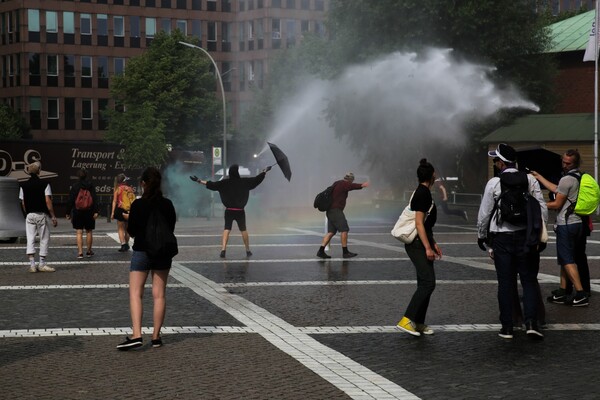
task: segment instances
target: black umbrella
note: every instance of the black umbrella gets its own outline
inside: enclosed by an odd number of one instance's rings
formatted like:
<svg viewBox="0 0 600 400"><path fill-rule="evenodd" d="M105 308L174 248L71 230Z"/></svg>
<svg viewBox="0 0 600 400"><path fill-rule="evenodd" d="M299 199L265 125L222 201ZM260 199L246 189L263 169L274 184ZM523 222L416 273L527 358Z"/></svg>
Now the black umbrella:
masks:
<svg viewBox="0 0 600 400"><path fill-rule="evenodd" d="M271 165L279 165L286 179L290 181L292 173L290 167L289 162L287 157L280 148L276 145L272 143L267 142L276 160L276 164Z"/></svg>
<svg viewBox="0 0 600 400"><path fill-rule="evenodd" d="M524 171L535 171L551 182L557 184L562 175L562 156L559 154L540 147L536 148L526 148L517 150L517 159L519 170Z"/></svg>

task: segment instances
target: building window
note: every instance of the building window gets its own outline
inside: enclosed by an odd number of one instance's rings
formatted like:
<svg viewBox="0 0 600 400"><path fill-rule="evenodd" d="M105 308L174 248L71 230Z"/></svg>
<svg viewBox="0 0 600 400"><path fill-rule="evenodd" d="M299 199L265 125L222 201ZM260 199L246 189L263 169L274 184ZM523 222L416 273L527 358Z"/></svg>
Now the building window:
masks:
<svg viewBox="0 0 600 400"><path fill-rule="evenodd" d="M278 19L272 19L272 39L281 39L281 29L280 20Z"/></svg>
<svg viewBox="0 0 600 400"><path fill-rule="evenodd" d="M108 88L109 84L108 58L104 56L100 56L96 58L97 66L98 88Z"/></svg>
<svg viewBox="0 0 600 400"><path fill-rule="evenodd" d="M47 103L47 129L52 130L59 129L59 98L48 98Z"/></svg>
<svg viewBox="0 0 600 400"><path fill-rule="evenodd" d="M124 35L124 17L122 16L115 16L113 17L114 29L114 36L117 37L123 37Z"/></svg>
<svg viewBox="0 0 600 400"><path fill-rule="evenodd" d="M57 33L58 31L58 19L57 12L55 11L46 11L46 32L49 33Z"/></svg>
<svg viewBox="0 0 600 400"><path fill-rule="evenodd" d="M97 17L97 33L100 37L100 35L104 36L108 36L108 19L106 14L98 14Z"/></svg>
<svg viewBox="0 0 600 400"><path fill-rule="evenodd" d="M91 120L93 117L93 100L91 99L82 99L82 119L87 120Z"/></svg>
<svg viewBox="0 0 600 400"><path fill-rule="evenodd" d="M257 0L257 7L258 9L262 9L264 7L263 2L263 0Z"/></svg>
<svg viewBox="0 0 600 400"><path fill-rule="evenodd" d="M97 14L97 42L98 46L108 46L108 18L106 14Z"/></svg>
<svg viewBox="0 0 600 400"><path fill-rule="evenodd" d="M40 25L39 10L31 9L28 12L28 38L30 42L40 42ZM3 24L2 28L3 34L5 29L4 24L4 18L2 18L0 22ZM4 17L4 14L0 14L0 16ZM4 33L2 36L4 37Z"/></svg>
<svg viewBox="0 0 600 400"><path fill-rule="evenodd" d="M315 10L320 11L324 11L324 1L322 0L315 0Z"/></svg>
<svg viewBox="0 0 600 400"><path fill-rule="evenodd" d="M248 0L248 10L253 10L254 8L254 0Z"/></svg>
<svg viewBox="0 0 600 400"><path fill-rule="evenodd" d="M81 26L80 27L81 35L90 35L92 34L91 25L91 16L92 15L83 13L80 17L80 22Z"/></svg>
<svg viewBox="0 0 600 400"><path fill-rule="evenodd" d="M75 98L71 98L67 97L69 98L65 98L64 115L65 125L65 129L72 130L76 129L76 121L75 102Z"/></svg>
<svg viewBox="0 0 600 400"><path fill-rule="evenodd" d="M140 0L130 0L129 5L132 6L140 6Z"/></svg>
<svg viewBox="0 0 600 400"><path fill-rule="evenodd" d="M48 119L58 119L59 117L59 102L58 98L48 98Z"/></svg>
<svg viewBox="0 0 600 400"><path fill-rule="evenodd" d="M89 56L82 56L81 59L81 69L82 77L92 77L92 58Z"/></svg>
<svg viewBox="0 0 600 400"><path fill-rule="evenodd" d="M40 86L41 82L41 78L40 55L37 53L29 53L28 61L29 67L29 86Z"/></svg>
<svg viewBox="0 0 600 400"><path fill-rule="evenodd" d="M274 8L281 8L281 0L272 0L272 2L271 6Z"/></svg>
<svg viewBox="0 0 600 400"><path fill-rule="evenodd" d="M217 11L217 4L216 0L207 0L207 11Z"/></svg>
<svg viewBox="0 0 600 400"><path fill-rule="evenodd" d="M58 76L58 56L56 55L47 55L47 75L50 76Z"/></svg>
<svg viewBox="0 0 600 400"><path fill-rule="evenodd" d="M114 61L114 74L116 75L120 75L124 74L125 68L125 59L123 58L115 58Z"/></svg>
<svg viewBox="0 0 600 400"><path fill-rule="evenodd" d="M310 0L301 0L301 9L304 10L309 10L310 8Z"/></svg>
<svg viewBox="0 0 600 400"><path fill-rule="evenodd" d="M129 17L129 35L132 37L140 37L140 19L141 18L136 15L134 15Z"/></svg>
<svg viewBox="0 0 600 400"><path fill-rule="evenodd" d="M289 9L295 9L296 5L295 7L295 0L287 0L286 3L286 8Z"/></svg>
<svg viewBox="0 0 600 400"><path fill-rule="evenodd" d="M187 35L187 21L183 20L177 20L176 25L177 25L177 29L182 32L186 37Z"/></svg>
<svg viewBox="0 0 600 400"><path fill-rule="evenodd" d="M185 0L177 0L177 5L176 3L177 9L181 9L185 10L187 6L187 1Z"/></svg>
<svg viewBox="0 0 600 400"><path fill-rule="evenodd" d="M161 0L161 8L171 8L171 0Z"/></svg>
<svg viewBox="0 0 600 400"><path fill-rule="evenodd" d="M74 34L75 32L74 13L69 11L65 11L64 13L63 11L63 33L68 34Z"/></svg>
<svg viewBox="0 0 600 400"><path fill-rule="evenodd" d="M82 130L91 130L93 126L92 124L93 114L93 99L82 99Z"/></svg>
<svg viewBox="0 0 600 400"><path fill-rule="evenodd" d="M231 4L231 0L222 0L221 6L222 12L231 12L232 9Z"/></svg>
<svg viewBox="0 0 600 400"><path fill-rule="evenodd" d="M314 23L315 29L315 33L316 33L320 36L324 36L325 34L325 27L323 22L321 21L315 21Z"/></svg>
<svg viewBox="0 0 600 400"><path fill-rule="evenodd" d="M39 10L35 9L29 9L28 12L28 31L31 32L40 32L40 25ZM4 20L2 20L3 25L4 24Z"/></svg>
<svg viewBox="0 0 600 400"><path fill-rule="evenodd" d="M63 14L63 40L64 44L75 44L75 30L74 13L65 11Z"/></svg>
<svg viewBox="0 0 600 400"><path fill-rule="evenodd" d="M92 88L92 58L88 56L82 56L81 59L81 86L85 88Z"/></svg>
<svg viewBox="0 0 600 400"><path fill-rule="evenodd" d="M162 18L161 21L161 28L164 32L169 33L171 33L171 20L168 18Z"/></svg>
<svg viewBox="0 0 600 400"><path fill-rule="evenodd" d="M140 35L141 37L140 28L140 17L138 16L131 16L129 17L130 27L130 47L137 48L141 47L140 46Z"/></svg>
<svg viewBox="0 0 600 400"><path fill-rule="evenodd" d="M241 12L245 11L246 5L246 0L239 0L238 3L239 11Z"/></svg>
<svg viewBox="0 0 600 400"><path fill-rule="evenodd" d="M82 99L82 119L87 120L92 120L93 118L93 100L91 99Z"/></svg>
<svg viewBox="0 0 600 400"><path fill-rule="evenodd" d="M108 129L108 119L105 114L105 110L108 108L109 100L107 99L98 99L98 116L99 124L98 129L100 130L104 130Z"/></svg>
<svg viewBox="0 0 600 400"><path fill-rule="evenodd" d="M155 7L155 0L146 0L145 4L147 8L148 7Z"/></svg>
<svg viewBox="0 0 600 400"><path fill-rule="evenodd" d="M192 36L193 36L201 40L202 34L201 21L199 20L193 20L192 23Z"/></svg>
<svg viewBox="0 0 600 400"><path fill-rule="evenodd" d="M64 55L64 77L65 87L75 87L75 57L72 55Z"/></svg>
<svg viewBox="0 0 600 400"><path fill-rule="evenodd" d="M40 97L29 97L29 123L32 129L41 129L41 108L42 102Z"/></svg>
<svg viewBox="0 0 600 400"><path fill-rule="evenodd" d="M202 10L201 6L202 2L201 0L192 0L192 10Z"/></svg>
<svg viewBox="0 0 600 400"><path fill-rule="evenodd" d="M155 36L156 32L156 19L154 18L146 18L145 23L146 38L152 38Z"/></svg>

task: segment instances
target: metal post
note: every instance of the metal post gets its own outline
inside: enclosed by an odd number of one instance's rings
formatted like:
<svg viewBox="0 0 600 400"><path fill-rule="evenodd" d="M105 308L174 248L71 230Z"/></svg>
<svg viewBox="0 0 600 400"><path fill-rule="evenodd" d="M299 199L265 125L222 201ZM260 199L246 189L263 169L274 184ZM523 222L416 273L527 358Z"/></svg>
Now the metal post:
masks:
<svg viewBox="0 0 600 400"><path fill-rule="evenodd" d="M204 49L198 46L188 43L181 41L178 43L189 47L194 48L199 50L209 57L215 69L219 84L221 92L222 97L223 115L223 145L222 160L223 176L225 178L227 161L226 157L227 151L227 125L226 103L225 92L221 74L217 65L215 61L211 55Z"/></svg>

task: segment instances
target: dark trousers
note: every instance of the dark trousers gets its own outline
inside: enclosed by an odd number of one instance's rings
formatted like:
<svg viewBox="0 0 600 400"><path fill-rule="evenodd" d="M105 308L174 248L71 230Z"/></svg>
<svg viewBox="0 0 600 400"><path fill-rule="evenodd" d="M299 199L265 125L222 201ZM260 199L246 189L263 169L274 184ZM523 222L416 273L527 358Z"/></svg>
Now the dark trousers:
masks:
<svg viewBox="0 0 600 400"><path fill-rule="evenodd" d="M574 251L575 255L575 262L577 266L578 271L583 290L589 294L591 290L590 285L590 275L588 262L586 253L587 239L587 235L584 231L582 234L577 240ZM571 294L573 291L573 284L568 279L566 289L567 294Z"/></svg>
<svg viewBox="0 0 600 400"><path fill-rule="evenodd" d="M519 275L523 290L524 322L537 322L537 305L539 298L537 276L540 264L530 262L531 256L525 245L526 234L524 230L515 232L494 234L493 241L494 261L498 283L498 299L500 314L500 322L504 327L513 327L514 300L517 295L516 290L516 280Z"/></svg>
<svg viewBox="0 0 600 400"><path fill-rule="evenodd" d="M515 295L513 305L513 322L517 325L522 325L524 322L523 314L521 306L521 301L518 295L518 284L516 280L514 282L514 289ZM537 294L538 298L537 303L537 319L540 324L544 325L546 320L545 317L545 306L544 301L539 283L536 278ZM529 260L530 266L535 266L539 271L540 257L540 253L537 251L529 251Z"/></svg>
<svg viewBox="0 0 600 400"><path fill-rule="evenodd" d="M417 275L417 289L413 295L404 315L416 323L424 324L427 311L431 297L436 285L436 280L433 260L427 260L425 247L418 237L411 243L405 245L406 252L415 267ZM432 238L429 243L433 243Z"/></svg>

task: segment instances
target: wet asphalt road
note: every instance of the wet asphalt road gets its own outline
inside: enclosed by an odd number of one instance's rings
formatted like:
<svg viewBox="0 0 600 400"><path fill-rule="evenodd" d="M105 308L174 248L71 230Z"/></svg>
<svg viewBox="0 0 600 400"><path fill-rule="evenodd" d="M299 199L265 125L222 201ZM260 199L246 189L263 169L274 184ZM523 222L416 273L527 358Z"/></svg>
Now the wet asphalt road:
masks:
<svg viewBox="0 0 600 400"><path fill-rule="evenodd" d="M350 250L360 254L355 259L343 259L337 235L328 253L334 257L326 262L315 257L323 232L322 214L308 213L300 219L249 216L248 221L253 257L246 258L240 235L234 228L225 260L219 258L222 219L182 218L176 228L180 249L169 281L167 313L163 331L164 347L154 350L147 344L137 351L119 352L114 348L130 331L127 282L129 253L117 253L116 225L99 219L95 235L93 259L76 260L75 236L66 219L53 232L49 261L58 272L28 274L24 242L0 243L0 398L45 399L147 398L152 399L392 399L399 398L446 399L599 399L600 385L596 378L599 365L600 312L595 302L599 287L600 234L594 233L587 244L593 288L590 307L578 308L546 304L545 341L533 342L520 330L510 342L499 337L495 273L487 254L477 249L474 223L441 216L434 232L445 256L435 264L438 283L430 305L427 321L436 334L416 339L395 329L416 286L414 270L402 247L389 233L394 221L349 211ZM541 261L540 282L546 296L558 283L553 234ZM151 328L151 289L146 290L144 327Z"/></svg>

